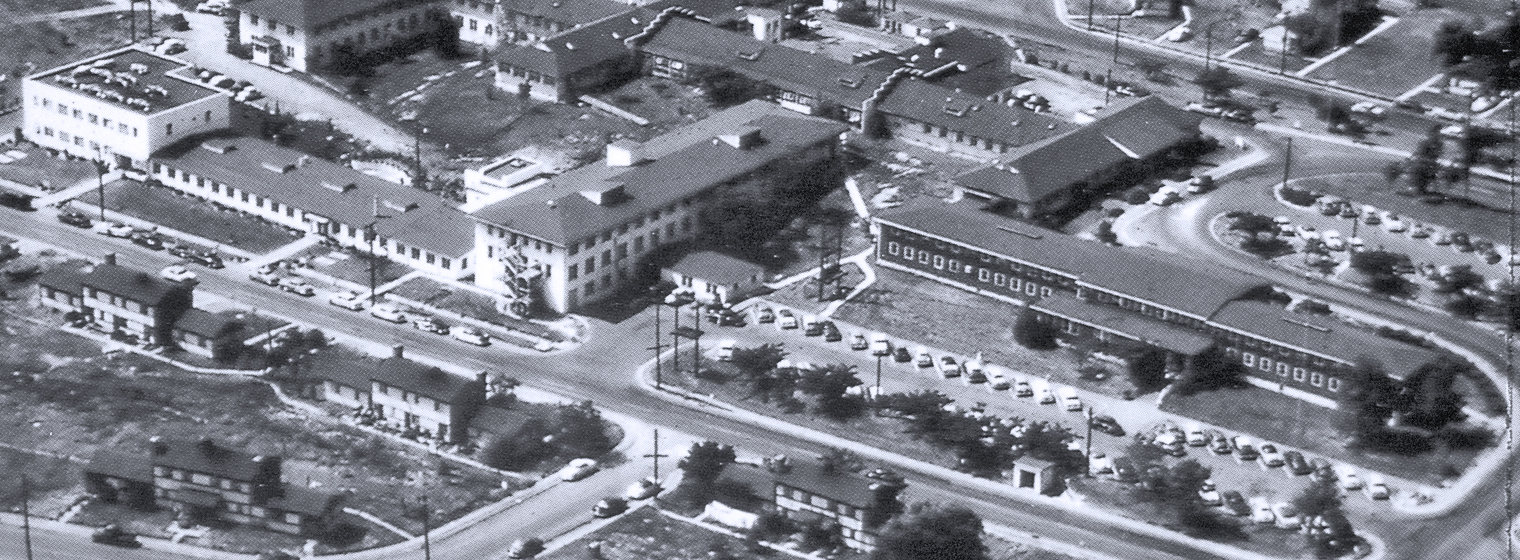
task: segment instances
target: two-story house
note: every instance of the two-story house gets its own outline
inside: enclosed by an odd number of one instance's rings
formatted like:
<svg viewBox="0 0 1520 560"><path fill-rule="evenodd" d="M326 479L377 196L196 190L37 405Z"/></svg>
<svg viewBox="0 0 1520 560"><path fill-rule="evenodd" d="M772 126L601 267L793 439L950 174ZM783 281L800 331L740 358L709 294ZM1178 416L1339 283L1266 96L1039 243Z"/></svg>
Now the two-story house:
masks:
<svg viewBox="0 0 1520 560"><path fill-rule="evenodd" d="M242 349L245 336L243 323L235 318L192 308L186 311L176 322L172 328L172 336L181 348L191 353L210 358L235 355Z"/></svg>
<svg viewBox="0 0 1520 560"><path fill-rule="evenodd" d="M117 332L161 345L168 345L173 339L172 330L178 319L193 307L193 285L168 281L146 272L118 266L114 252L106 255L102 263L80 269L56 268L39 277L38 294L42 306L65 312L77 312L109 332Z"/></svg>
<svg viewBox="0 0 1520 560"><path fill-rule="evenodd" d="M583 166L476 212L476 283L506 297L563 312L596 302L627 286L650 280L644 267L648 254L661 246L697 237L697 202L721 186L758 185L757 179L788 170L801 170L832 159L846 126L832 121L804 116L762 101L751 101L639 144L624 140L608 145L605 163Z"/></svg>
<svg viewBox="0 0 1520 560"><path fill-rule="evenodd" d="M294 535L317 535L328 527L341 505L341 494L330 494L287 484L282 481L282 460L279 456L255 455L224 447L209 439L194 441L168 440L155 437L150 440L147 456L104 450L95 455L84 473L87 490L107 502L118 502L140 508L169 508L192 520L216 519L238 524L257 526Z"/></svg>
<svg viewBox="0 0 1520 560"><path fill-rule="evenodd" d="M379 360L319 359L309 367L324 379L323 394L324 400L355 409L361 416L387 428L433 438L440 442L463 444L468 440L470 423L486 401L486 372L480 372L474 380L450 374L438 368L421 364L405 358L403 346L395 345L391 357Z"/></svg>
<svg viewBox="0 0 1520 560"><path fill-rule="evenodd" d="M771 502L777 509L794 518L820 517L836 522L845 544L852 548L870 551L874 546L880 529L892 512L880 510L885 505L895 503L898 496L908 485L900 479L873 479L823 461L795 461L784 456L765 459L763 468L752 469L747 465L736 465L729 469L750 471L730 473L746 479L758 480L760 484L768 484L769 488L755 488L769 493Z"/></svg>
<svg viewBox="0 0 1520 560"><path fill-rule="evenodd" d="M238 41L251 49L254 63L266 66L278 65L302 72L314 70L330 62L338 50L347 49L359 55L431 31L427 11L435 8L433 0L347 0L340 2L328 0L247 0L236 5L239 32Z"/></svg>

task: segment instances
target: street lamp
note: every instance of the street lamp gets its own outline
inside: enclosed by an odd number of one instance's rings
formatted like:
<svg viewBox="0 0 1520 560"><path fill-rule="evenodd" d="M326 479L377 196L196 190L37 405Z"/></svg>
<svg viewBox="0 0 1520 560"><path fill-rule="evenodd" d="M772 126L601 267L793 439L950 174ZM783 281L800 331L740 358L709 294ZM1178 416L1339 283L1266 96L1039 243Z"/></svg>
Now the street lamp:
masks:
<svg viewBox="0 0 1520 560"><path fill-rule="evenodd" d="M97 189L99 213L101 222L105 220L104 195L104 184L103 177L109 167L103 160L92 160L97 174L98 184Z"/></svg>

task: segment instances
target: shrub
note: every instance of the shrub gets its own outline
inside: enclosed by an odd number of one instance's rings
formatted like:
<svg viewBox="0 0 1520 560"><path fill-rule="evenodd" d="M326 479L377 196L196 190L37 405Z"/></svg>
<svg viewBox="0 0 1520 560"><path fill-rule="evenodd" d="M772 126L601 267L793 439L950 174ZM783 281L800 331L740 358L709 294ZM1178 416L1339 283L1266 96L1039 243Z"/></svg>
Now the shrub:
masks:
<svg viewBox="0 0 1520 560"><path fill-rule="evenodd" d="M1291 187L1285 187L1281 189L1282 198L1291 204L1302 207L1311 207L1321 196L1311 191L1299 189Z"/></svg>

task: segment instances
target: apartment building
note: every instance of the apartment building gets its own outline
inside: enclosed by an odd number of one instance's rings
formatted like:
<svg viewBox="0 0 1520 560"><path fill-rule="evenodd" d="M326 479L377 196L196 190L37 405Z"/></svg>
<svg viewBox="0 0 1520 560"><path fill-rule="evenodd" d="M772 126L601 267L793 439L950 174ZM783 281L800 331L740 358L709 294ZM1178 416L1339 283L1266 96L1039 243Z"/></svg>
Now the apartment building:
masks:
<svg viewBox="0 0 1520 560"><path fill-rule="evenodd" d="M1367 332L1354 326L1289 311L1265 297L1273 289L1266 281L1181 256L1146 249L1110 247L1021 223L983 210L972 200L955 204L913 203L878 218L878 264L1034 310L1039 318L1070 337L1091 337L1107 343L1136 343L1167 350L1171 369L1182 371L1192 358L1209 349L1218 349L1245 366L1250 383L1330 407L1341 386L1340 373L1367 358L1382 364L1390 375L1400 380L1437 357L1434 352Z"/></svg>
<svg viewBox="0 0 1520 560"><path fill-rule="evenodd" d="M324 377L323 396L324 400L355 409L361 417L382 426L452 444L462 444L467 441L472 420L486 401L486 372L481 372L472 380L406 359L402 345L393 346L392 356L381 360L334 360L318 358L318 363L309 364Z"/></svg>
<svg viewBox="0 0 1520 560"><path fill-rule="evenodd" d="M540 41L586 24L629 12L631 8L630 4L603 0L449 0L450 13L460 25L460 37L462 41L490 48L502 42Z"/></svg>
<svg viewBox="0 0 1520 560"><path fill-rule="evenodd" d="M835 122L803 116L762 101L751 101L639 144L624 140L608 145L606 161L578 168L474 213L476 252L476 284L506 296L563 312L598 301L627 286L646 281L644 263L651 252L665 244L697 238L698 202L719 186L747 184L779 169L801 169L833 157L846 126Z"/></svg>
<svg viewBox="0 0 1520 560"><path fill-rule="evenodd" d="M77 157L103 162L119 168L143 168L153 153L177 141L196 134L229 127L231 99L227 92L199 83L186 62L130 46L28 76L21 85L24 102L23 135L38 145Z"/></svg>
<svg viewBox="0 0 1520 560"><path fill-rule="evenodd" d="M38 278L38 295L43 306L65 312L78 312L109 332L120 332L155 344L166 345L173 341L172 329L178 319L193 307L193 286L165 280L147 272L118 266L113 252L105 256L104 262L81 269L54 268Z"/></svg>
<svg viewBox="0 0 1520 560"><path fill-rule="evenodd" d="M463 213L429 193L389 182L255 137L211 138L188 142L163 151L151 164L150 177L163 185L219 205L242 211L308 234L325 236L345 246L376 254L429 273L459 280L472 274L474 223Z"/></svg>
<svg viewBox="0 0 1520 560"><path fill-rule="evenodd" d="M347 0L340 2L328 0L248 0L238 4L239 42L252 50L255 63L267 66L284 66L303 73L319 68L331 59L335 48L344 45L358 53L383 47L428 32L427 11L435 6L432 0Z"/></svg>
<svg viewBox="0 0 1520 560"><path fill-rule="evenodd" d="M108 503L121 503L141 509L167 508L195 520L214 520L261 527L293 535L313 536L324 532L340 509L342 496L287 484L282 481L282 460L279 456L256 455L224 447L211 440L169 440L153 437L146 456L107 450L98 451L84 470L86 490Z"/></svg>

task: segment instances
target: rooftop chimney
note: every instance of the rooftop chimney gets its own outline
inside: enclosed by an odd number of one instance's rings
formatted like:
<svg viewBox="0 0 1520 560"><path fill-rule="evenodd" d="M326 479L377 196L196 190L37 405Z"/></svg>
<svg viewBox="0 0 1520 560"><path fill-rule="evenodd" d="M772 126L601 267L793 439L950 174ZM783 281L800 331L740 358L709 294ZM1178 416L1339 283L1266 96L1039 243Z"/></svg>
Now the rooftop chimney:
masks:
<svg viewBox="0 0 1520 560"><path fill-rule="evenodd" d="M717 138L727 144L735 148L742 149L748 149L758 145L760 142L760 129L753 127L742 127L733 132L721 135Z"/></svg>
<svg viewBox="0 0 1520 560"><path fill-rule="evenodd" d="M105 264L114 266L117 265L117 253L113 252L104 255L103 259Z"/></svg>
<svg viewBox="0 0 1520 560"><path fill-rule="evenodd" d="M608 145L606 149L607 163L608 167L627 167L635 165L643 161L642 151L639 143L627 139L614 142Z"/></svg>
<svg viewBox="0 0 1520 560"><path fill-rule="evenodd" d="M392 350L391 357L398 359L404 359L404 346L400 344L396 344L392 346Z"/></svg>
<svg viewBox="0 0 1520 560"><path fill-rule="evenodd" d="M585 190L578 192L586 199L599 206L610 206L619 202L627 198L623 183L614 183L612 184L605 184L603 188L590 190Z"/></svg>
<svg viewBox="0 0 1520 560"><path fill-rule="evenodd" d="M158 436L149 437L149 440L151 451L154 456L161 456L167 454L168 450L168 445Z"/></svg>

